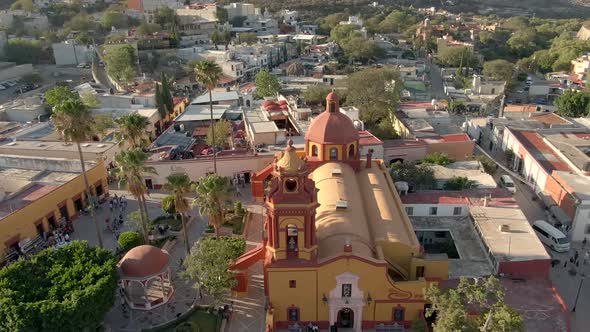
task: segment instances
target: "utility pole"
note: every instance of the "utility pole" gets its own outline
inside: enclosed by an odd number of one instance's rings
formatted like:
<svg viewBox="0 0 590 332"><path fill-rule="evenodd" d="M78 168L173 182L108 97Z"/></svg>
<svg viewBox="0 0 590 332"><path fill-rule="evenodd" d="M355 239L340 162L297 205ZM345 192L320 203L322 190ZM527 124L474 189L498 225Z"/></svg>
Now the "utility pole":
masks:
<svg viewBox="0 0 590 332"><path fill-rule="evenodd" d="M583 282L585 278L585 275L583 274L581 274L581 278L578 289L574 304L573 309L572 307L572 312L576 312L576 308L579 296L582 288Z"/></svg>

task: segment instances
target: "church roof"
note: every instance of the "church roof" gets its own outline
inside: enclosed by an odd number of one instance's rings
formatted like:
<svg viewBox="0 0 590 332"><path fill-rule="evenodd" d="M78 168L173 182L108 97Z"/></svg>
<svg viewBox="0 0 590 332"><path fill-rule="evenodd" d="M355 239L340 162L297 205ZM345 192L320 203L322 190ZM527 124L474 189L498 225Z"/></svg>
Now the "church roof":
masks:
<svg viewBox="0 0 590 332"><path fill-rule="evenodd" d="M348 144L358 140L359 136L358 131L355 127L352 120L347 116L339 111L339 97L332 91L326 98L328 106L331 103L336 103L336 108L333 113L327 109L310 122L311 123L305 135L305 139L320 144Z"/></svg>

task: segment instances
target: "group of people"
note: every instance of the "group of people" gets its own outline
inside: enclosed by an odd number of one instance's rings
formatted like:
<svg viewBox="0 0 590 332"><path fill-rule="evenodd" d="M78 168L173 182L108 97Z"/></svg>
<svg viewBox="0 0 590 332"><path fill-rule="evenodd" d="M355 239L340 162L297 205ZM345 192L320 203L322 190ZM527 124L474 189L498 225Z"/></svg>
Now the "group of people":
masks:
<svg viewBox="0 0 590 332"><path fill-rule="evenodd" d="M122 208L120 209L125 212L127 205L127 200L125 196L124 195L120 197L119 197L115 194L109 201L109 208L112 213L114 209Z"/></svg>

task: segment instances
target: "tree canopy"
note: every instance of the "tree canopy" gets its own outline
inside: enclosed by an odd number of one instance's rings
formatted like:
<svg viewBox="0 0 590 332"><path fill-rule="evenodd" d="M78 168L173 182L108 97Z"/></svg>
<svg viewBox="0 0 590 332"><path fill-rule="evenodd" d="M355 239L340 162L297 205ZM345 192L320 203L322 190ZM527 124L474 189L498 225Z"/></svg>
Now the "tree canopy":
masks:
<svg viewBox="0 0 590 332"><path fill-rule="evenodd" d="M38 63L42 53L42 47L41 43L37 40L33 40L17 38L10 38L4 48L4 56L7 61L16 62L17 64L32 63Z"/></svg>
<svg viewBox="0 0 590 332"><path fill-rule="evenodd" d="M107 71L110 76L119 82L128 83L132 80L135 74L135 70L137 61L137 55L134 47L130 45L124 45L116 48L109 49L104 58L107 66Z"/></svg>
<svg viewBox="0 0 590 332"><path fill-rule="evenodd" d="M246 244L244 238L224 237L217 238L209 237L200 240L191 250L184 263L186 269L183 273L184 278L191 279L194 283L194 287L198 289L204 289L213 299L214 305L218 305L222 303L229 290L237 284L233 271L230 271L231 262L243 254L245 250Z"/></svg>
<svg viewBox="0 0 590 332"><path fill-rule="evenodd" d="M450 158L449 157L448 155L444 153L434 152L422 158L421 162L425 164L429 164L446 166L447 165L454 162L454 160Z"/></svg>
<svg viewBox="0 0 590 332"><path fill-rule="evenodd" d="M483 68L483 72L486 78L490 78L496 80L505 81L510 82L514 74L515 69L513 64L505 60L500 59L496 60L490 61L484 63Z"/></svg>
<svg viewBox="0 0 590 332"><path fill-rule="evenodd" d="M448 67L473 67L477 66L478 62L471 49L467 47L447 47L442 50L436 57L437 62L442 65Z"/></svg>
<svg viewBox="0 0 590 332"><path fill-rule="evenodd" d="M212 128L210 127L207 133L206 139L206 143L210 146L219 147L225 147L228 143L228 136L230 136L232 128L230 122L226 120L221 120L216 122ZM213 129L215 132L215 140L213 140Z"/></svg>
<svg viewBox="0 0 590 332"><path fill-rule="evenodd" d="M68 331L93 331L97 329L114 303L117 285L117 271L115 258L110 251L94 247L89 247L86 242L75 241L55 251L51 248L44 251L28 260L22 260L0 270L0 330L18 332L45 331L49 332Z"/></svg>
<svg viewBox="0 0 590 332"><path fill-rule="evenodd" d="M332 90L331 87L324 85L314 85L308 87L303 93L303 97L307 104L324 104L327 96ZM342 100L342 96L341 97Z"/></svg>
<svg viewBox="0 0 590 332"><path fill-rule="evenodd" d="M434 181L434 172L431 168L424 164L418 165L411 163L395 163L391 165L391 175L394 181L403 181L407 182L411 185L418 188L430 188Z"/></svg>
<svg viewBox="0 0 590 332"><path fill-rule="evenodd" d="M103 14L101 20L101 24L104 28L109 30L113 27L117 28L124 28L128 26L128 16L120 12L114 11L108 11Z"/></svg>
<svg viewBox="0 0 590 332"><path fill-rule="evenodd" d="M448 180L444 187L445 187L446 190L452 190L456 191L477 188L478 184L476 180L470 180L469 178L465 177L453 176L452 178Z"/></svg>
<svg viewBox="0 0 590 332"><path fill-rule="evenodd" d="M255 78L256 90L256 95L259 97L272 97L276 96L279 91L281 86L276 76L270 73L266 68L257 73Z"/></svg>
<svg viewBox="0 0 590 332"><path fill-rule="evenodd" d="M580 92L568 90L556 99L554 103L557 108L557 113L562 116L571 117L579 117L584 116L590 114L590 92L584 91L580 91Z"/></svg>
<svg viewBox="0 0 590 332"><path fill-rule="evenodd" d="M434 332L462 331L467 332L478 332L484 330L490 332L524 332L525 330L522 318L517 312L504 303L505 290L496 277L491 277L479 279L474 282L462 277L457 287L442 290L432 283L425 293L426 299L432 303L432 307L426 310L426 317L436 314L436 320L432 327ZM471 313L474 308L479 313L475 316Z"/></svg>
<svg viewBox="0 0 590 332"><path fill-rule="evenodd" d="M120 234L118 240L117 240L119 247L122 251L128 251L133 248L144 244L144 240L142 235L138 232L134 231L128 231Z"/></svg>
<svg viewBox="0 0 590 332"><path fill-rule="evenodd" d="M69 87L65 86L56 86L52 88L45 92L44 98L46 103L52 107L54 107L63 101L69 99L76 99L80 96L75 92L72 91Z"/></svg>

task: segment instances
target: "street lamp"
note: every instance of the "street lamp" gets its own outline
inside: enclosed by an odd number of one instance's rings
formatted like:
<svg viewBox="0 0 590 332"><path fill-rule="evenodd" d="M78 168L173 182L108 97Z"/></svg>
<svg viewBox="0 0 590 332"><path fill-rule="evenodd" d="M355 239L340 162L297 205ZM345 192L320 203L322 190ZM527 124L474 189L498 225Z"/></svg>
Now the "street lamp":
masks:
<svg viewBox="0 0 590 332"><path fill-rule="evenodd" d="M579 286L575 300L574 305L572 309L572 312L575 312L578 300L580 294L584 279L585 279L585 275L583 274L581 274L581 278Z"/></svg>

